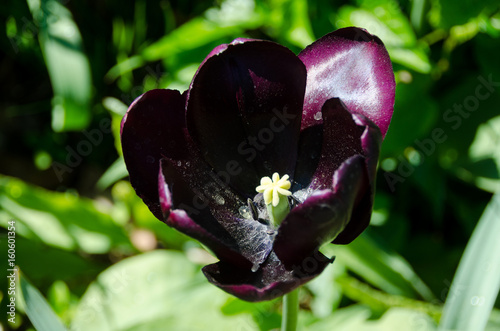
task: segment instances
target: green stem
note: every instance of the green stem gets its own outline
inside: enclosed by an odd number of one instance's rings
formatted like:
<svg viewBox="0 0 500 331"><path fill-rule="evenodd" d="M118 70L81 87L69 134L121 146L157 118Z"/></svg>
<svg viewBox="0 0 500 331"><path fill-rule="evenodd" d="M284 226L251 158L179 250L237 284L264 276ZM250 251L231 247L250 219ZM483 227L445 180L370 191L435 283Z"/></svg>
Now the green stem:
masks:
<svg viewBox="0 0 500 331"><path fill-rule="evenodd" d="M284 296L283 297L282 320L281 331L295 331L297 327L297 323L299 306L299 288L298 288Z"/></svg>

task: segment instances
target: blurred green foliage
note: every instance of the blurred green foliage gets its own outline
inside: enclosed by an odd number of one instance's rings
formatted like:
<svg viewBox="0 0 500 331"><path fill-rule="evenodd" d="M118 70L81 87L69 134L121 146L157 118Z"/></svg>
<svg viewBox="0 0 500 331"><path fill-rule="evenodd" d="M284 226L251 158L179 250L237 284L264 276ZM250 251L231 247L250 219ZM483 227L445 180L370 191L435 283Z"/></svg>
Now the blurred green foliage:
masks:
<svg viewBox="0 0 500 331"><path fill-rule="evenodd" d="M349 246L324 248L327 254L337 256L335 263L301 292L300 330L331 330L333 325L342 330L435 330L462 252L492 193L500 189L500 6L496 0L411 0L314 0L136 1L125 4L118 1L45 0L5 1L0 4L0 65L2 96L0 118L0 246L2 271L7 269L7 230L10 221L16 220L16 262L33 285L22 278L20 285L29 297L27 308L19 306L15 324L9 324L5 315L0 316L2 328L28 329L46 321L28 313L34 301L44 309L50 307L65 325L76 330L204 330L208 324L215 329L269 330L280 326L280 301L251 304L235 299L207 283L199 268L213 259L197 243L169 228L154 218L127 182L119 141L120 121L129 104L142 93L153 88L186 89L201 61L212 48L240 36L278 41L296 53L322 35L345 26L359 26L380 37L391 55L397 82L395 113L382 150L374 211L371 228ZM486 330L500 330L500 313L494 309ZM7 304L6 277L0 279L1 306ZM481 268L484 261L477 259L475 267Z"/></svg>

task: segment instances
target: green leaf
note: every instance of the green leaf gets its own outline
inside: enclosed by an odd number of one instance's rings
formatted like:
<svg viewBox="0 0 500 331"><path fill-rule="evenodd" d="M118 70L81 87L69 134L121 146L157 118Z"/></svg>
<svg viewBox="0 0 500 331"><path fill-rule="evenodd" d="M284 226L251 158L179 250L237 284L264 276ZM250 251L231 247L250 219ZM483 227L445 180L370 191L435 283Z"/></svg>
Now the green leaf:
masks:
<svg viewBox="0 0 500 331"><path fill-rule="evenodd" d="M204 16L197 17L182 25L158 41L147 47L142 53L142 57L148 61L153 61L173 56L183 52L195 49L226 37L232 37L241 36L244 30L256 28L261 24L262 16L257 10L253 1L247 1L227 0L222 3L220 8L212 8L206 11Z"/></svg>
<svg viewBox="0 0 500 331"><path fill-rule="evenodd" d="M282 40L286 43L296 46L300 48L304 48L315 40L314 34L312 30L308 9L308 3L304 0L274 0L269 3L265 11L267 14L267 19L264 21L267 27L268 33L278 40Z"/></svg>
<svg viewBox="0 0 500 331"><path fill-rule="evenodd" d="M67 330L57 316L40 292L21 274L19 277L19 283L26 313L31 322L37 331L63 331Z"/></svg>
<svg viewBox="0 0 500 331"><path fill-rule="evenodd" d="M82 285L95 277L105 266L97 262L92 262L77 254L45 245L22 237L19 234L16 238L16 261L25 273L30 275L31 280L38 284L49 282L55 279L62 280L68 283L73 283L72 289L73 291L82 293L84 289ZM20 233L20 223L16 221L16 232Z"/></svg>
<svg viewBox="0 0 500 331"><path fill-rule="evenodd" d="M480 219L466 247L452 283L444 308L443 315L438 330L483 330L487 324L492 309L500 289L500 263L500 242L498 238L500 231L500 223L497 218L500 213L500 194L496 193L493 197Z"/></svg>
<svg viewBox="0 0 500 331"><path fill-rule="evenodd" d="M325 269L321 274L310 282L306 284L307 287L314 295L311 302L311 309L315 316L321 318L329 316L340 304L343 296L341 287L335 282L335 279L345 276L347 272L345 267L340 263L334 263L334 265Z"/></svg>
<svg viewBox="0 0 500 331"><path fill-rule="evenodd" d="M103 190L107 188L119 180L123 179L123 178L129 176L124 162L124 160L121 156L111 165L101 177L98 181L96 185L98 189Z"/></svg>
<svg viewBox="0 0 500 331"><path fill-rule="evenodd" d="M391 156L396 157L400 156L408 146L414 145L416 139L421 139L430 135L430 133L435 127L439 114L439 107L437 102L430 97L430 90L433 83L430 77L418 74L412 75L406 72L410 77L411 82L405 83L401 82L396 85L396 96L394 112L387 135L382 146L382 154L381 159ZM412 132L411 136L406 133Z"/></svg>
<svg viewBox="0 0 500 331"><path fill-rule="evenodd" d="M335 252L337 256L336 261L341 263L371 284L391 294L413 297L417 294L428 300L434 300L433 294L413 270L410 264L395 252L389 252L385 250L366 234L362 234L358 238L348 245L335 247Z"/></svg>
<svg viewBox="0 0 500 331"><path fill-rule="evenodd" d="M464 0L459 3L461 4L457 6L457 2L453 0L440 0L438 1L431 1L433 14L436 18L431 22L442 28L448 29L455 25L461 25L466 23L477 16L486 9L489 12L494 12L495 8L498 10L498 0Z"/></svg>
<svg viewBox="0 0 500 331"><path fill-rule="evenodd" d="M111 248L119 246L126 249L131 249L131 244L123 228L115 223L111 216L98 210L93 201L73 195L69 192L65 193L53 192L29 185L18 179L0 176L0 208L6 211L17 220L19 234L30 239L40 241L51 246L67 250L76 250L80 249L87 253L94 254L107 253Z"/></svg>
<svg viewBox="0 0 500 331"><path fill-rule="evenodd" d="M365 306L357 305L352 305L338 310L328 317L308 326L306 330L311 331L349 330L364 331L397 331L406 330L435 331L435 325L431 318L424 313L410 309L402 308L391 308L379 319L371 319L371 310Z"/></svg>
<svg viewBox="0 0 500 331"><path fill-rule="evenodd" d="M119 181L112 187L112 195L115 202L115 206L122 206L128 209L132 219L137 227L151 230L163 243L167 247L174 249L182 249L186 241L191 241L192 239L186 235L169 227L164 223L159 221L151 212L141 199L136 194L129 181Z"/></svg>
<svg viewBox="0 0 500 331"><path fill-rule="evenodd" d="M171 251L159 250L126 259L112 266L99 275L96 281L91 284L82 298L71 326L73 330L172 330L187 331L212 329L221 331L225 330L258 329L250 314L240 314L232 316L222 315L220 308L230 296L209 283L202 274L200 268L187 260L183 254Z"/></svg>
<svg viewBox="0 0 500 331"><path fill-rule="evenodd" d="M54 94L52 102L52 127L54 131L82 130L88 126L91 118L90 102L92 85L90 67L88 59L82 50L82 39L77 26L73 20L71 14L62 4L54 0L27 0L28 4L38 30L39 41L51 81Z"/></svg>

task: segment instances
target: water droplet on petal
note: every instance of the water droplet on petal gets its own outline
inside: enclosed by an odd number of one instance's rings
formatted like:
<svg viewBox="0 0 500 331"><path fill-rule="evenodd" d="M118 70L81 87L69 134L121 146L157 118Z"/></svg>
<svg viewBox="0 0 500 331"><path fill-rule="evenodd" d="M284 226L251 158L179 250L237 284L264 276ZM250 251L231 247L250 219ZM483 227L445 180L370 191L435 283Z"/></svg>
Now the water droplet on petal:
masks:
<svg viewBox="0 0 500 331"><path fill-rule="evenodd" d="M252 218L251 212L249 207L247 206L242 206L239 208L239 212L242 217L248 219Z"/></svg>
<svg viewBox="0 0 500 331"><path fill-rule="evenodd" d="M220 205L224 205L225 204L225 200L222 196L218 195L215 195L214 198L215 202Z"/></svg>
<svg viewBox="0 0 500 331"><path fill-rule="evenodd" d="M177 164L177 166L181 166L182 162L181 164L181 161L178 161Z"/></svg>
<svg viewBox="0 0 500 331"><path fill-rule="evenodd" d="M322 119L322 113L320 112L316 112L318 113L315 113L313 117L314 117L314 119L319 121L320 120Z"/></svg>
<svg viewBox="0 0 500 331"><path fill-rule="evenodd" d="M255 272L259 269L260 265L261 264L255 263L254 263L251 269L252 272Z"/></svg>

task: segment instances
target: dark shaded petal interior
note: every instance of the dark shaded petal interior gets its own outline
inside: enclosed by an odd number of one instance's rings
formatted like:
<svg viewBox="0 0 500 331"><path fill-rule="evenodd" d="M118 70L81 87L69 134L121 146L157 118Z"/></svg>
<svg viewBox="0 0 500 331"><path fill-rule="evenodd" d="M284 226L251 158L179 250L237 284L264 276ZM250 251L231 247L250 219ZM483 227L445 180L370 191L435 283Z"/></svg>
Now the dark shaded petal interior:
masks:
<svg viewBox="0 0 500 331"><path fill-rule="evenodd" d="M343 162L352 156L358 154L363 154L361 143L361 138L364 128L356 124L351 113L346 108L342 101L336 98L334 98L325 102L322 109L321 118L317 119L318 123L321 119L322 124L318 124L302 131L303 135L321 126L323 130L322 136L316 135L323 140L315 142L321 146L321 153L318 158L317 149L312 148L306 149L300 149L301 153L298 158L298 163L312 164L317 157L317 165L312 176L302 183L301 187L307 187L308 191L331 189L333 175L340 165ZM299 179L302 178L299 174L294 177ZM301 169L304 167L300 166L296 169Z"/></svg>
<svg viewBox="0 0 500 331"><path fill-rule="evenodd" d="M185 99L178 91L159 89L146 92L132 103L122 121L121 132L121 140L124 158L130 177L130 181L139 196L159 220L163 219L159 203L158 192L158 175L160 160L165 154L174 157L179 157L184 154L186 150L184 141L185 115Z"/></svg>
<svg viewBox="0 0 500 331"><path fill-rule="evenodd" d="M242 213L242 209L248 209L247 201L241 198L223 179L218 177L206 163L196 154L189 158L182 160L174 160L166 158L162 159L162 170L160 177L164 182L165 187L159 187L162 198L166 223L195 238L212 249L219 259L227 261L227 256L231 254L231 260L241 266L244 265L248 268L256 267L264 261L272 248L273 236L269 235L267 226L251 218L247 211ZM172 217L171 213L181 208L196 226L197 232L193 235L193 227L187 228L177 226ZM244 257L245 261L234 261L234 253ZM191 154L196 149L190 148ZM215 243L215 248L213 238L217 239Z"/></svg>
<svg viewBox="0 0 500 331"><path fill-rule="evenodd" d="M340 234L346 227L350 220L358 194L366 189L367 182L364 156L356 155L348 159L338 168L333 177L333 189L328 189L316 191L301 204L291 210L280 226L274 244L274 250L279 258L288 268L299 263L318 249L322 244L330 242Z"/></svg>
<svg viewBox="0 0 500 331"><path fill-rule="evenodd" d="M262 176L271 176L275 172L292 175L295 166L306 78L306 72L303 63L288 49L275 43L264 41L241 40L224 48L206 60L193 79L188 98L187 107L188 130L193 139L200 148L204 158L218 174L229 178L231 186L247 198L251 198Z"/></svg>
<svg viewBox="0 0 500 331"><path fill-rule="evenodd" d="M366 180L367 184L365 190L358 193L352 215L350 221L342 233L337 236L333 242L335 244L348 244L363 232L369 224L371 217L375 191L375 182L377 166L382 142L382 136L378 127L367 118L361 115L354 115L353 117L358 125L365 125L365 129L361 138L362 147L366 162Z"/></svg>

